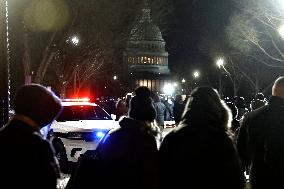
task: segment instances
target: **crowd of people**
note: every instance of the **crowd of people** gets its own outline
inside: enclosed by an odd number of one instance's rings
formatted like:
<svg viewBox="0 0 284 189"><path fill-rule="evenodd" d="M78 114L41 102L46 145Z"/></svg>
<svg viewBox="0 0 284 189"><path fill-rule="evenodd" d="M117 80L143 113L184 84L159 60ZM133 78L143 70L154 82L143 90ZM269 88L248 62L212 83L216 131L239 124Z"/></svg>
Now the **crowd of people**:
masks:
<svg viewBox="0 0 284 189"><path fill-rule="evenodd" d="M187 99L187 98L183 99L182 95L179 94L174 97L170 96L161 96L156 93L154 93L150 92L150 96L153 101L153 103L156 113L155 123L156 122L162 132L164 125L164 121L173 121L177 124L180 122L184 109ZM130 98L124 97L120 98L113 98L101 100L99 99L97 103L110 114L115 115L115 121L119 121L120 118L128 115L129 106L130 100Z"/></svg>
<svg viewBox="0 0 284 189"><path fill-rule="evenodd" d="M116 104L116 114L120 127L112 131L105 136L95 151L82 157L68 184L67 189L101 188L112 189L116 188L137 189L178 188L243 189L247 185L244 173L249 174L251 189L268 188L284 188L283 180L284 176L284 77L280 77L274 82L271 99L267 102L262 94L257 94L251 104L249 112L242 97L237 97L232 100L226 99L222 100L216 90L208 86L194 88L185 103L181 96L177 95L173 104L151 93L147 87L140 87L135 90L135 95L129 101L125 99L119 100ZM39 85L32 84L21 87L17 93L15 100L15 115L4 128L0 129L0 149L2 153L0 157L1 166L0 173L0 188L37 188L56 189L56 180L60 175L59 168L51 146L40 134L39 130L53 121L61 110L60 100L51 92ZM163 122L168 119L174 119L178 126L166 136L158 149L156 138L163 126Z"/></svg>

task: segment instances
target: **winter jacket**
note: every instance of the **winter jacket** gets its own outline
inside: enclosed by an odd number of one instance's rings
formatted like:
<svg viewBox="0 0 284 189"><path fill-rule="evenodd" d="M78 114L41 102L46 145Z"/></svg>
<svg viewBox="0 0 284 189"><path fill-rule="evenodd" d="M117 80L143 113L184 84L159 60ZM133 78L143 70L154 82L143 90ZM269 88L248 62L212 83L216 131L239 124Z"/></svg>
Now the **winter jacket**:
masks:
<svg viewBox="0 0 284 189"><path fill-rule="evenodd" d="M231 139L225 131L209 126L210 123L202 122L191 125L184 124L166 136L160 148L160 172L161 178L160 182L161 188L171 189L172 188L184 189L191 188L214 189L239 189L244 188L244 179L239 159L233 143Z"/></svg>
<svg viewBox="0 0 284 189"><path fill-rule="evenodd" d="M104 163L105 171L104 175L107 180L104 185L104 188L110 189L114 188L137 189L156 189L158 185L158 181L157 177L158 171L157 160L158 152L155 138L151 127L143 122L134 120L130 118L124 118L119 122L120 128L109 134L100 146L98 152Z"/></svg>
<svg viewBox="0 0 284 189"><path fill-rule="evenodd" d="M174 119L176 124L179 125L177 124L181 121L183 112L185 107L185 104L182 102L175 102L173 108L173 113Z"/></svg>
<svg viewBox="0 0 284 189"><path fill-rule="evenodd" d="M20 188L35 189L41 188L42 189L56 189L57 179L59 176L59 168L53 152L53 150L49 142L42 138L42 136L31 126L19 120L12 119L5 127L0 130L0 149L1 153L0 158L1 165L0 172L0 188L3 189L7 188L12 189Z"/></svg>
<svg viewBox="0 0 284 189"><path fill-rule="evenodd" d="M284 139L284 100L278 97L272 96L269 102L269 105L264 106L254 111L247 113L242 121L237 141L237 146L243 165L249 172L252 189L267 188L284 188Z"/></svg>
<svg viewBox="0 0 284 189"><path fill-rule="evenodd" d="M160 102L156 102L154 103L154 107L156 111L156 119L158 126L163 128L164 127L165 113L166 107L163 103L159 101Z"/></svg>
<svg viewBox="0 0 284 189"><path fill-rule="evenodd" d="M165 108L166 106L165 115L165 121L172 121L173 119L173 105L169 104L166 100L166 102L164 102Z"/></svg>

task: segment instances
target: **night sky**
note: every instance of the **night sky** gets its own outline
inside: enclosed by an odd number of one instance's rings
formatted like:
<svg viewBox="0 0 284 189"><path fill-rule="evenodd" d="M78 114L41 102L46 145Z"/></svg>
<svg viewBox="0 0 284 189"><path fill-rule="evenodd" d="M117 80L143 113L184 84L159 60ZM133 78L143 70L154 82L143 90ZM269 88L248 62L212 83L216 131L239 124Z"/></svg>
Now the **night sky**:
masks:
<svg viewBox="0 0 284 189"><path fill-rule="evenodd" d="M201 73L200 80L213 81L205 84L217 84L218 70L214 62L216 57L212 57L210 51L216 47L216 49L220 49L225 48L225 43L226 39L224 31L225 27L234 11L233 0L168 0L173 2L174 10L171 17L167 20L169 23L169 27L165 33L163 33L167 44L167 50L170 54L169 59L169 66L174 76L187 79L192 78L192 74L193 70L198 69ZM21 30L17 29L17 24L21 25L19 18L21 12L19 8L21 7L17 0L11 0L10 9L10 24L12 29L11 42L13 49L14 56L13 54L11 61L14 67L14 72L12 69L12 84L12 88L16 88L22 81L19 72L23 69L18 69L21 65L22 57L20 56L23 51L21 50L22 36ZM97 19L97 15L93 15L96 11L90 6L85 6L90 9L83 12L92 13L93 17ZM85 25L80 29L90 28L90 25L83 23ZM41 54L38 52L33 52L33 56ZM32 40L38 44L40 44L37 40ZM211 47L213 43L215 47ZM109 13L107 10L105 14ZM24 5L23 1L20 2ZM84 20L87 17L83 17Z"/></svg>
<svg viewBox="0 0 284 189"><path fill-rule="evenodd" d="M211 69L215 69L214 58L207 52L203 49L212 48L209 44L213 43L220 49L224 48L224 44L226 39L225 32L225 27L229 20L230 16L234 12L234 7L231 1L227 0L220 0L216 1L212 0L179 0L174 2L175 9L174 16L170 29L168 33L166 33L167 49L170 53L169 60L170 67L173 72L177 72L181 75L191 74L192 69L198 69L206 74ZM185 67L189 69L184 69Z"/></svg>

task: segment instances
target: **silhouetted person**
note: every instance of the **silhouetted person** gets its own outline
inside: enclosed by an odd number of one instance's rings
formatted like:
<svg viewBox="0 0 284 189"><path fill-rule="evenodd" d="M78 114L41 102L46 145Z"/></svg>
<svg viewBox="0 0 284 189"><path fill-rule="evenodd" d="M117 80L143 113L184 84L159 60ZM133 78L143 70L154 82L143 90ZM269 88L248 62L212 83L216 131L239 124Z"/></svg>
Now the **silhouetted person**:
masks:
<svg viewBox="0 0 284 189"><path fill-rule="evenodd" d="M156 189L158 186L158 167L157 163L158 157L158 151L156 141L154 134L156 132L153 128L152 124L156 116L156 114L150 94L150 90L146 87L140 87L135 90L136 97L135 95L130 101L129 117L125 117L119 121L120 127L109 134L98 147L97 151L101 160L103 163L103 169L100 173L100 179L96 180L93 176L94 182L86 181L91 184L85 188L93 188L116 189L120 188L127 189ZM90 176L95 175L97 170L89 169L85 169L81 174ZM86 183L76 183L76 177L71 180L78 187L72 187L68 184L70 189L82 189L82 185ZM96 182L101 185L101 187L97 186ZM79 178L78 173L77 176Z"/></svg>
<svg viewBox="0 0 284 189"><path fill-rule="evenodd" d="M178 125L181 120L184 109L185 106L181 95L176 95L173 108L173 114L176 125Z"/></svg>
<svg viewBox="0 0 284 189"><path fill-rule="evenodd" d="M8 123L5 127L0 130L0 152L1 150L0 160L1 164L0 169L0 189L8 188L47 189L56 189L57 179L60 175L59 168L50 143L43 138L40 133L40 129L52 122L61 110L61 102L54 94L42 86L34 84L23 86L17 91L14 103L15 115Z"/></svg>
<svg viewBox="0 0 284 189"><path fill-rule="evenodd" d="M165 121L172 121L173 119L173 105L171 100L170 98L163 101L163 102L166 108L165 113Z"/></svg>
<svg viewBox="0 0 284 189"><path fill-rule="evenodd" d="M243 97L235 97L234 102L234 103L238 110L238 114L237 119L240 120L243 116L243 114L244 116L246 112L247 114L248 109L247 111L245 100Z"/></svg>
<svg viewBox="0 0 284 189"><path fill-rule="evenodd" d="M238 110L236 106L235 106L233 102L227 101L226 103L229 108L230 108L232 115L232 117L231 130L234 134L239 127L240 127L239 120L237 119L238 117Z"/></svg>
<svg viewBox="0 0 284 189"><path fill-rule="evenodd" d="M128 112L128 107L127 109L126 101L122 99L120 99L116 104L116 121L118 121L121 117L126 116L127 116Z"/></svg>
<svg viewBox="0 0 284 189"><path fill-rule="evenodd" d="M263 94L261 93L257 93L255 96L255 97L251 102L250 106L251 110L255 110L261 107L266 105L267 103L266 99L265 99Z"/></svg>
<svg viewBox="0 0 284 189"><path fill-rule="evenodd" d="M251 185L252 189L266 188L284 188L284 140L283 142L284 134L284 77L280 77L275 82L272 88L272 96L268 104L254 111L247 113L241 123L240 131L237 142L237 146L244 168L249 171Z"/></svg>
<svg viewBox="0 0 284 189"><path fill-rule="evenodd" d="M221 101L217 91L210 87L199 87L194 89L186 105L184 117L179 126L166 136L160 148L160 160L161 188L172 189L172 188L185 189L191 188L214 189L239 189L244 188L244 176L241 170L240 162L233 142L228 133L228 127L231 123L231 113L225 103Z"/></svg>
<svg viewBox="0 0 284 189"><path fill-rule="evenodd" d="M156 94L155 93L153 97L154 103L154 107L156 111L156 117L155 119L161 131L164 129L164 125L166 110L166 106L161 102L160 97Z"/></svg>

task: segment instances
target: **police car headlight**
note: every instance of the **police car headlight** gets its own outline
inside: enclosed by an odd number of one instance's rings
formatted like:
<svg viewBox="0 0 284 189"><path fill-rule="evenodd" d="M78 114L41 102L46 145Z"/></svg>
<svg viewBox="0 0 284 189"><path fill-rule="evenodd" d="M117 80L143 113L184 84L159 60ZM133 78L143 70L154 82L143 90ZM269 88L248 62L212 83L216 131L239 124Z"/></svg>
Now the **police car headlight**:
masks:
<svg viewBox="0 0 284 189"><path fill-rule="evenodd" d="M67 138L72 139L82 139L83 138L83 134L80 132L69 132L67 136Z"/></svg>
<svg viewBox="0 0 284 189"><path fill-rule="evenodd" d="M105 135L107 133L100 131L95 132L93 133L93 137L96 139L102 139Z"/></svg>
<svg viewBox="0 0 284 189"><path fill-rule="evenodd" d="M107 131L102 130L98 130L96 131L91 132L93 133L89 133L84 136L84 140L87 141L100 141L107 133Z"/></svg>

